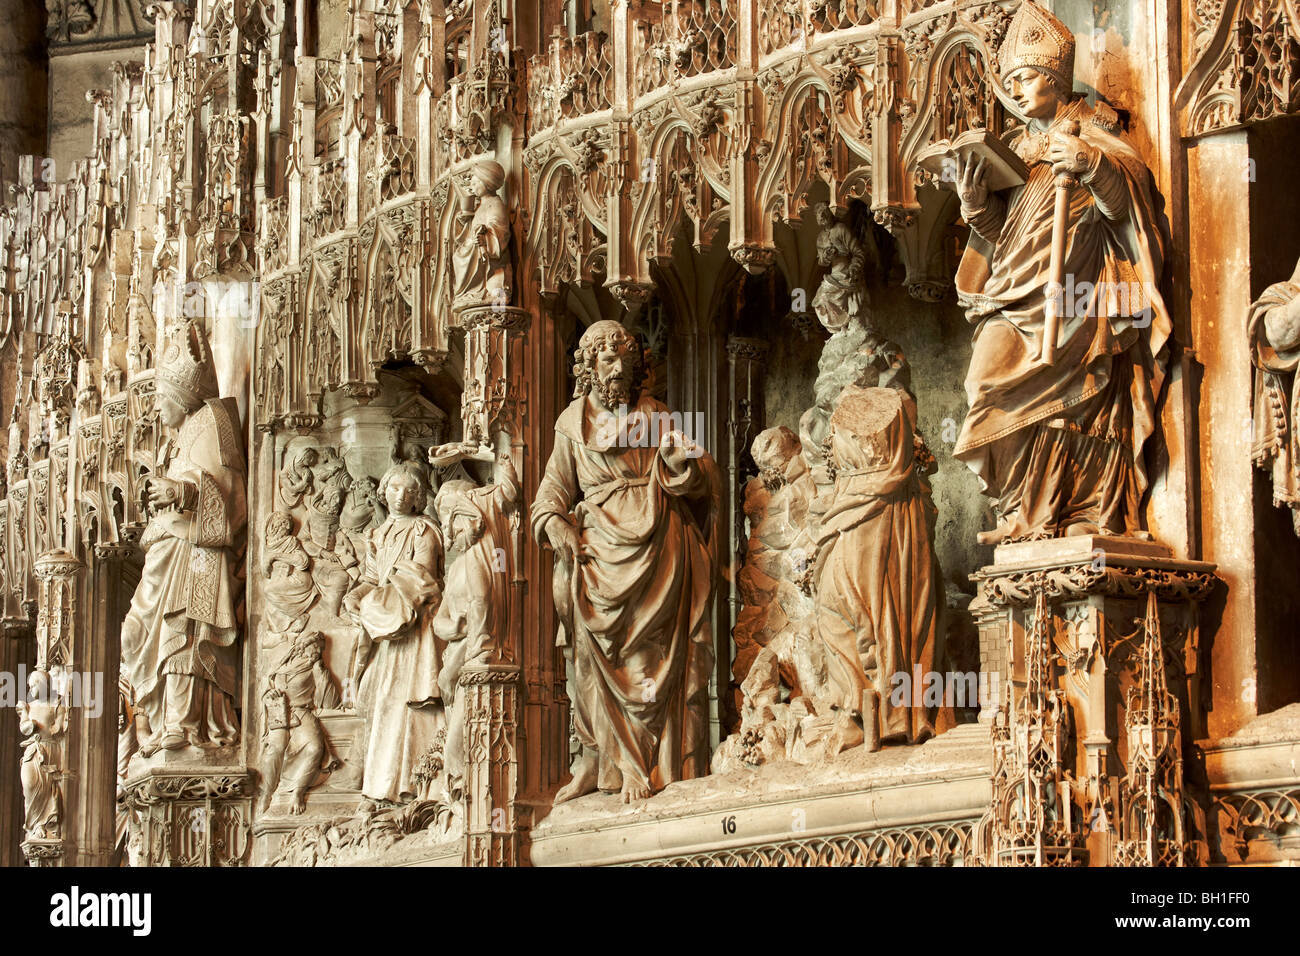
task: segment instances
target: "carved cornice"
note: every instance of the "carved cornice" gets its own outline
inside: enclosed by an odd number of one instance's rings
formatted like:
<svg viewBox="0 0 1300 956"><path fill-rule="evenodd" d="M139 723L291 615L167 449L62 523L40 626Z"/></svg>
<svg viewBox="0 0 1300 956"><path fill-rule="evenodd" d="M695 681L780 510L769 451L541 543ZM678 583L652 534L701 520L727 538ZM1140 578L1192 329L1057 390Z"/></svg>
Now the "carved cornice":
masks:
<svg viewBox="0 0 1300 956"><path fill-rule="evenodd" d="M1104 568L1091 562L1056 567L999 572L994 566L971 576L981 588L981 593L990 604L1024 606L1032 603L1037 593L1042 590L1051 599L1104 595L1137 598L1154 591L1159 600L1200 601L1216 586L1218 579L1212 572L1153 566L1116 566L1108 562Z"/></svg>
<svg viewBox="0 0 1300 956"><path fill-rule="evenodd" d="M134 809L140 809L167 801L188 801L214 799L233 799L250 797L254 788L253 775L245 771L216 771L210 772L188 771L163 771L153 770L137 780L127 782L126 789L127 805Z"/></svg>

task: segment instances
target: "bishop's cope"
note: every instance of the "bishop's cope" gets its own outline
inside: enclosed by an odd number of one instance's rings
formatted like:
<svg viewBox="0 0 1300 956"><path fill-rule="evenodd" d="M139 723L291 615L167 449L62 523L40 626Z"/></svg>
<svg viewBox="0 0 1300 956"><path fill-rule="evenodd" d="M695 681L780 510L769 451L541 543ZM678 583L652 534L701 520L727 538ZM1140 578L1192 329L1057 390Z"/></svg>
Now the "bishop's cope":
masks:
<svg viewBox="0 0 1300 956"><path fill-rule="evenodd" d="M219 399L216 374L208 341L198 324L188 322L173 331L156 372L157 406L161 423L171 431L147 490L152 515L140 542L145 555L141 578L122 628L122 672L133 699L142 756L193 746L220 747L234 744L240 734L233 701L237 692L237 651L242 585L235 577L242 565L246 519L245 470L238 415L232 400Z"/></svg>
<svg viewBox="0 0 1300 956"><path fill-rule="evenodd" d="M576 393L556 424L555 445L530 511L532 532L539 541L549 543L556 555L555 598L561 623L558 641L571 659L575 734L583 746L570 782L557 793L556 804L598 790L621 793L624 802L647 797L671 782L708 773L708 685L713 663L710 611L715 588L719 478L714 460L679 431L664 431L658 442L634 441L601 426L611 413L643 414L649 421L663 421L668 409L640 389L645 363L637 340L616 321L601 319L584 331L575 354Z"/></svg>
<svg viewBox="0 0 1300 956"><path fill-rule="evenodd" d="M953 453L974 471L993 500L999 525L980 536L981 544L1088 534L1139 535L1139 503L1148 483L1141 452L1157 426L1156 404L1166 373L1171 320L1156 287L1162 271L1163 242L1152 202L1148 169L1123 132L1114 109L1072 95L1075 43L1070 29L1036 4L1026 0L1010 24L1000 55L1002 82L1028 121L1005 138L1030 170L1025 184L995 195L983 185L984 163L969 155L959 171L958 194L971 237L956 279L959 299L975 329L972 356L965 386L970 409ZM1061 304L1054 349L1043 350L1049 300ZM1053 238L1064 252L1053 276ZM1064 279L1074 294L1064 297L1054 284ZM1056 216L1058 191L1064 191L1060 217Z"/></svg>

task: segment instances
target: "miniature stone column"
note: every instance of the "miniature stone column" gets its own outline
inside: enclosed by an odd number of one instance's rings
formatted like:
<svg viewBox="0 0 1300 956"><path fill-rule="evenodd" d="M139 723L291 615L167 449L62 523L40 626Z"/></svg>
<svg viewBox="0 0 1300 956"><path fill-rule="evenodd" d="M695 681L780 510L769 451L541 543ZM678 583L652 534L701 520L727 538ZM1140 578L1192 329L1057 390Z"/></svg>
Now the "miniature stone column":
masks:
<svg viewBox="0 0 1300 956"><path fill-rule="evenodd" d="M518 753L519 667L512 664L490 664L466 669L459 678L459 693L466 694L466 849L465 865L480 867L509 867L519 865L520 838L515 804L518 793L519 757Z"/></svg>
<svg viewBox="0 0 1300 956"><path fill-rule="evenodd" d="M1204 734L1200 705L1199 602L1217 585L1212 564L1174 559L1166 546L1134 538L1079 536L1001 545L992 564L977 572L982 670L1002 673L1003 699L993 719L994 770L991 808L981 827L986 862L993 865L1192 865L1203 841L1186 799L1181 768L1181 742Z"/></svg>

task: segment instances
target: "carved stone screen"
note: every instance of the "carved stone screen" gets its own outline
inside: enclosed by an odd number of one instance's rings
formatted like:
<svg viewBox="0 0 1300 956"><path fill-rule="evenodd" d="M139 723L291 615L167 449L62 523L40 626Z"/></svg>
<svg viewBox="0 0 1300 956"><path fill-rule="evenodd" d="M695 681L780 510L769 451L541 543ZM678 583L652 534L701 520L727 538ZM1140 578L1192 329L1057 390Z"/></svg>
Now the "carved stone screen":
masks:
<svg viewBox="0 0 1300 956"><path fill-rule="evenodd" d="M459 0L53 0L21 6L0 41L0 404L6 417L0 503L0 863L16 866L801 866L1194 867L1300 863L1300 383L1300 5L1294 0L1098 2L1079 0Z"/></svg>

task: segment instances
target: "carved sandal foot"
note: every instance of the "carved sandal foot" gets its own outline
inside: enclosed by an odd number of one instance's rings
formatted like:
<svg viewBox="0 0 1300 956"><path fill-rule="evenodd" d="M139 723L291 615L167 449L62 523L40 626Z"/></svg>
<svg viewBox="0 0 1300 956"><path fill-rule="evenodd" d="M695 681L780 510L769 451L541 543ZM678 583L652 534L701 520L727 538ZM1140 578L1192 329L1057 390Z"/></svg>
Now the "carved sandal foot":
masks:
<svg viewBox="0 0 1300 956"><path fill-rule="evenodd" d="M168 750L175 750L184 747L187 743L187 739L183 734L177 733L166 733L162 738L158 745L163 749Z"/></svg>

